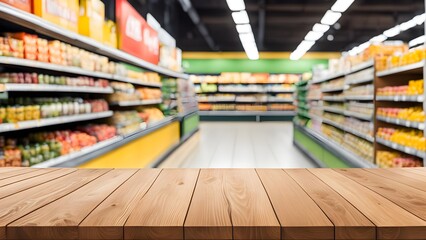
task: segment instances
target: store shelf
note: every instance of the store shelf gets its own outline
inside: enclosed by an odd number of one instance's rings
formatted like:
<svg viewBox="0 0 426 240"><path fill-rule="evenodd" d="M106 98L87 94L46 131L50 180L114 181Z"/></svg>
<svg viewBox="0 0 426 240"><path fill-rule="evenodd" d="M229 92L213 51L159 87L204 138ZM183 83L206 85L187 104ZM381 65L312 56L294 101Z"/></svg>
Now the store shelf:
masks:
<svg viewBox="0 0 426 240"><path fill-rule="evenodd" d="M332 107L323 106L323 110L325 110L325 111L334 113L341 114L343 115L344 111L343 109L340 109Z"/></svg>
<svg viewBox="0 0 426 240"><path fill-rule="evenodd" d="M416 122L408 121L400 119L387 117L380 116L376 116L376 119L381 121L389 123L406 127L411 128L419 129L420 130L424 130L425 128L425 123L421 122Z"/></svg>
<svg viewBox="0 0 426 240"><path fill-rule="evenodd" d="M314 84L320 83L335 79L341 77L342 77L346 74L344 73L338 73L334 74L321 78L314 80L311 82Z"/></svg>
<svg viewBox="0 0 426 240"><path fill-rule="evenodd" d="M19 58L9 57L0 56L0 65L22 67L30 69L39 69L57 72L60 73L67 73L82 76L94 77L95 78L110 79L110 80L114 79L112 74L105 73L86 70L78 67L60 65L49 63L31 60ZM0 6L0 14L1 12L1 4Z"/></svg>
<svg viewBox="0 0 426 240"><path fill-rule="evenodd" d="M265 92L270 93L294 93L295 90L294 89L286 90L282 89L284 90L268 90Z"/></svg>
<svg viewBox="0 0 426 240"><path fill-rule="evenodd" d="M370 76L372 77L367 77L354 80L347 81L346 83L352 85L358 84L365 83L373 82L374 80L374 76Z"/></svg>
<svg viewBox="0 0 426 240"><path fill-rule="evenodd" d="M302 116L306 118L311 118L311 116L310 115L303 112L297 112L297 116L298 115Z"/></svg>
<svg viewBox="0 0 426 240"><path fill-rule="evenodd" d="M154 131L163 127L179 119L176 117L167 117L162 120L149 124L137 131L132 133L125 136L117 136L113 138L103 141L91 146L84 148L77 152L72 153L31 166L35 168L58 167L76 167L94 158L98 157L122 146L134 140L138 139L147 135Z"/></svg>
<svg viewBox="0 0 426 240"><path fill-rule="evenodd" d="M343 97L326 96L323 96L323 100L326 101L341 102L345 102L345 98Z"/></svg>
<svg viewBox="0 0 426 240"><path fill-rule="evenodd" d="M67 116L56 117L37 120L25 121L14 123L8 123L0 124L0 132L5 132L16 131L26 129L42 127L47 126L56 125L74 122L84 121L105 118L109 117L113 115L113 111L105 111L107 112L102 112L83 114Z"/></svg>
<svg viewBox="0 0 426 240"><path fill-rule="evenodd" d="M343 86L341 87L333 88L325 89L321 89L321 92L325 93L332 92L337 92L345 90L345 87Z"/></svg>
<svg viewBox="0 0 426 240"><path fill-rule="evenodd" d="M388 147L392 148L392 149L400 151L410 155L416 156L422 158L423 158L426 156L426 152L416 150L416 149L404 146L387 140L377 137L376 138L376 142Z"/></svg>
<svg viewBox="0 0 426 240"><path fill-rule="evenodd" d="M200 111L199 114L201 116L295 116L295 112L293 111L263 111L265 112L257 111Z"/></svg>
<svg viewBox="0 0 426 240"><path fill-rule="evenodd" d="M349 165L353 167L370 168L377 168L376 165L364 159L351 151L344 148L339 144L331 140L330 140L321 133L315 131L299 125L295 124L295 127L323 146L323 147L331 152L347 163Z"/></svg>
<svg viewBox="0 0 426 240"><path fill-rule="evenodd" d="M361 138L372 143L374 143L374 137L370 136L371 135L364 134L355 130L351 129L353 128L346 127L345 126L344 131L353 135Z"/></svg>
<svg viewBox="0 0 426 240"><path fill-rule="evenodd" d="M351 100L366 101L374 100L374 95L368 95L364 96L345 96L346 101L347 100Z"/></svg>
<svg viewBox="0 0 426 240"><path fill-rule="evenodd" d="M240 100L236 99L235 102L238 103L268 103L268 101L264 101L252 100Z"/></svg>
<svg viewBox="0 0 426 240"><path fill-rule="evenodd" d="M403 102L423 102L424 100L424 96L422 95L415 95L411 96L407 95L401 95L399 96L376 96L376 100L379 101L384 101Z"/></svg>
<svg viewBox="0 0 426 240"><path fill-rule="evenodd" d="M344 115L347 116L348 116L360 119L362 120L371 121L373 117L372 115L367 115L359 113L348 111L344 111Z"/></svg>
<svg viewBox="0 0 426 240"><path fill-rule="evenodd" d="M268 99L268 101L266 102L271 103L293 103L294 101L294 99L273 99L275 100Z"/></svg>
<svg viewBox="0 0 426 240"><path fill-rule="evenodd" d="M136 106L151 105L158 104L162 103L162 99L154 99L152 100L145 100L131 101L127 101L113 102L109 104L112 106L118 106L125 107L132 106Z"/></svg>
<svg viewBox="0 0 426 240"><path fill-rule="evenodd" d="M377 76L380 77L384 77L392 75L409 74L423 74L423 69L425 65L425 61L421 61L416 63L400 67L398 67L387 70L377 72Z"/></svg>
<svg viewBox="0 0 426 240"><path fill-rule="evenodd" d="M151 87L160 88L162 87L162 84L160 83L150 82L146 82L140 81L136 79L124 77L123 76L113 75L113 80L129 83L141 86Z"/></svg>
<svg viewBox="0 0 426 240"><path fill-rule="evenodd" d="M340 129L344 131L345 129L343 125L342 127L342 125L330 120L324 118L323 117L322 122L335 127Z"/></svg>
<svg viewBox="0 0 426 240"><path fill-rule="evenodd" d="M76 86L59 85L41 84L16 84L8 83L6 84L0 84L0 92L64 92L87 93L93 93L106 94L110 94L114 92L112 88L110 87L103 88L101 87Z"/></svg>
<svg viewBox="0 0 426 240"><path fill-rule="evenodd" d="M134 65L166 76L185 79L189 79L188 75L170 70L145 61L132 55L111 47L92 39L62 28L39 17L27 12L21 11L4 3L0 3L0 18L4 19L24 27L35 30L41 34L66 42L73 45L99 54L108 57Z"/></svg>
<svg viewBox="0 0 426 240"><path fill-rule="evenodd" d="M323 99L320 98L307 98L307 101L319 101Z"/></svg>
<svg viewBox="0 0 426 240"><path fill-rule="evenodd" d="M374 60L370 60L365 62L364 62L360 64L354 65L356 66L351 67L350 71L349 71L346 73L347 75L363 70L374 66Z"/></svg>
<svg viewBox="0 0 426 240"><path fill-rule="evenodd" d="M231 99L233 100L229 99L230 100L225 99L220 99L218 100L198 100L199 103L222 103L235 102L235 99Z"/></svg>
<svg viewBox="0 0 426 240"><path fill-rule="evenodd" d="M123 136L116 136L112 138L104 141L99 142L91 146L86 147L79 150L79 151L75 152L62 156L39 163L32 166L34 168L45 168L57 166L72 161L89 153L97 151L103 148L109 147L110 146L123 140Z"/></svg>

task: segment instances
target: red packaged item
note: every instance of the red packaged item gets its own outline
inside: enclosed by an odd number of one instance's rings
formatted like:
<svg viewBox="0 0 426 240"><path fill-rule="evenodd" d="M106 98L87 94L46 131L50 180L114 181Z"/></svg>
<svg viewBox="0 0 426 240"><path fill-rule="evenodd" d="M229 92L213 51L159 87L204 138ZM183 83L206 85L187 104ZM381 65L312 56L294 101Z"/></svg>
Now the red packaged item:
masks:
<svg viewBox="0 0 426 240"><path fill-rule="evenodd" d="M0 2L2 2L10 5L24 11L31 13L32 11L32 0L0 0Z"/></svg>

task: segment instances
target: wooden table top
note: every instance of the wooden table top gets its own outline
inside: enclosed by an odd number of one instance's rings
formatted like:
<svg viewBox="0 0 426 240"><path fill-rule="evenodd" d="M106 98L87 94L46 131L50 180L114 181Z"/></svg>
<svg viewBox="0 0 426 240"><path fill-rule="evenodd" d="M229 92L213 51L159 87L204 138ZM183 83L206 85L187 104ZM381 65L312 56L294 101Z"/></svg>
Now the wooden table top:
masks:
<svg viewBox="0 0 426 240"><path fill-rule="evenodd" d="M44 240L75 239L92 240L105 239L112 240L127 239L140 240L145 239L168 240L188 239L192 240L265 239L327 240L336 239L343 240L398 239L402 240L426 239L426 168L402 169L200 169L56 169L0 168L0 239Z"/></svg>

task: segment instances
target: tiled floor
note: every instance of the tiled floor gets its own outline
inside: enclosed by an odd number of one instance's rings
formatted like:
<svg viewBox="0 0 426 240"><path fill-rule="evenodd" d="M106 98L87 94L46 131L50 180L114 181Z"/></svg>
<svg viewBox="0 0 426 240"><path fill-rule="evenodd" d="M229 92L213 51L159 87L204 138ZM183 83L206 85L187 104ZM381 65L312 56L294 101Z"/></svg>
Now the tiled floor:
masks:
<svg viewBox="0 0 426 240"><path fill-rule="evenodd" d="M169 157L160 167L208 168L306 168L317 167L296 148L293 145L292 140L293 128L291 122L264 122L260 123L248 122L203 122L200 127L200 131L190 139Z"/></svg>

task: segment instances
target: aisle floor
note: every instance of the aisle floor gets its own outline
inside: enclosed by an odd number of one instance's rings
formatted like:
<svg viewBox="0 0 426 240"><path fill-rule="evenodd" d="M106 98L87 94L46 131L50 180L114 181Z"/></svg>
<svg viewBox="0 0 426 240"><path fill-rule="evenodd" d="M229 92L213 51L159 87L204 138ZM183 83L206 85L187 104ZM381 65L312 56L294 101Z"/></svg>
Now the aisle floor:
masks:
<svg viewBox="0 0 426 240"><path fill-rule="evenodd" d="M200 130L161 164L160 168L178 167L187 168L312 168L317 166L313 163L294 146L292 142L293 128L291 122L264 122L260 123L250 122L203 122L200 126Z"/></svg>

